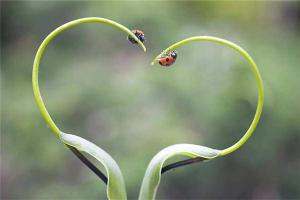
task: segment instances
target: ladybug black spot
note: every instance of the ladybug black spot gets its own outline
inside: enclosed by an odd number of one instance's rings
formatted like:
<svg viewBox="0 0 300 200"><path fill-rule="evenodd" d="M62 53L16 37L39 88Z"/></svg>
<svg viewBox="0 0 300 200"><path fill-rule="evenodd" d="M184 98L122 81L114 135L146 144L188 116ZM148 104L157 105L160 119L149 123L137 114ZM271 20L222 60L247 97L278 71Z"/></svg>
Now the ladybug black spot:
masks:
<svg viewBox="0 0 300 200"><path fill-rule="evenodd" d="M166 58L166 61L169 62L169 58Z"/></svg>

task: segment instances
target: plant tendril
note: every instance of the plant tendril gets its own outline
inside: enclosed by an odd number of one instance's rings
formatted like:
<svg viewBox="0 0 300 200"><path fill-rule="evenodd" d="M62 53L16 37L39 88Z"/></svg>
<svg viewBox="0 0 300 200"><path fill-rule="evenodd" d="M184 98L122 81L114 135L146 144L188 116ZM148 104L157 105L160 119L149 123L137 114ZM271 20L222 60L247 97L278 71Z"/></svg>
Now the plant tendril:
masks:
<svg viewBox="0 0 300 200"><path fill-rule="evenodd" d="M59 137L61 134L61 130L57 127L46 108L40 92L38 80L39 70L39 65L44 51L50 41L54 38L60 33L74 26L86 23L101 23L105 24L110 25L118 29L123 31L133 38L137 43L139 45L146 51L146 49L142 42L130 30L124 26L111 20L103 18L93 17L89 17L87 18L83 18L71 21L57 28L48 35L41 44L36 54L33 65L32 78L32 82L34 97L41 113L47 124L54 133ZM102 180L107 184L107 177L95 166L82 154L81 154L77 148L71 147L67 145L76 156L90 169Z"/></svg>
<svg viewBox="0 0 300 200"><path fill-rule="evenodd" d="M158 62L159 58L164 55L178 47L184 44L195 41L208 41L217 43L222 44L231 48L235 50L243 56L249 64L256 79L258 91L258 101L256 111L252 122L250 126L244 135L236 143L231 146L220 151L219 156L224 156L233 152L240 148L243 144L247 141L254 131L259 121L262 111L264 99L264 93L263 82L257 66L254 61L248 53L243 49L239 46L232 42L220 38L209 36L195 36L197 37L192 37L185 39L170 46L159 54L151 63L153 65ZM171 168L171 169L185 165L191 164L198 161L198 158L193 158L174 163L164 167L160 173L163 173Z"/></svg>
<svg viewBox="0 0 300 200"><path fill-rule="evenodd" d="M111 20L103 18L91 17L89 18L83 18L72 21L65 24L57 28L48 35L44 40L40 46L37 52L34 60L32 76L32 83L34 95L36 101L42 115L49 126L51 130L59 136L61 132L52 119L46 108L42 98L41 95L38 82L38 78L39 66L42 55L49 42L56 36L67 29L77 25L94 22L95 23L102 23L110 25L119 29L125 32L137 41L138 44L142 47L145 52L147 50L146 49L142 42L127 28L126 27Z"/></svg>

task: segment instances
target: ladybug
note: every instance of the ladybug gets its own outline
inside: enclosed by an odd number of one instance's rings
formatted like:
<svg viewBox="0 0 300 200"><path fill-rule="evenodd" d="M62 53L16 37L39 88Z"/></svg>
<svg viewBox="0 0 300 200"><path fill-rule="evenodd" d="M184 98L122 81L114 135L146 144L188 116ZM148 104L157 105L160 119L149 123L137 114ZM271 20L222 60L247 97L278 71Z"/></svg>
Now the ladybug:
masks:
<svg viewBox="0 0 300 200"><path fill-rule="evenodd" d="M145 34L140 30L135 29L131 31L133 32L131 33L135 34L136 37L143 43L145 40ZM129 35L128 34L127 39L133 44L138 44L138 43L134 38Z"/></svg>
<svg viewBox="0 0 300 200"><path fill-rule="evenodd" d="M171 65L176 61L177 57L177 51L173 51L169 52L166 56L161 56L158 60L158 61L161 66L169 66Z"/></svg>

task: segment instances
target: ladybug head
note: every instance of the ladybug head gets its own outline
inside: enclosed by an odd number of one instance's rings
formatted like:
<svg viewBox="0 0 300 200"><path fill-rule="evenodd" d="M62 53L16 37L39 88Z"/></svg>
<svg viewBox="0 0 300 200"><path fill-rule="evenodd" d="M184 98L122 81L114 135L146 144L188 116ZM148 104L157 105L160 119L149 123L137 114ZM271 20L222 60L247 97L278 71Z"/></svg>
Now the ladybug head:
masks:
<svg viewBox="0 0 300 200"><path fill-rule="evenodd" d="M145 40L145 35L143 34L139 34L137 35L136 33L136 35L141 42L143 43Z"/></svg>
<svg viewBox="0 0 300 200"><path fill-rule="evenodd" d="M174 50L169 53L167 54L170 56L174 58L175 60L177 57L177 52L178 51Z"/></svg>

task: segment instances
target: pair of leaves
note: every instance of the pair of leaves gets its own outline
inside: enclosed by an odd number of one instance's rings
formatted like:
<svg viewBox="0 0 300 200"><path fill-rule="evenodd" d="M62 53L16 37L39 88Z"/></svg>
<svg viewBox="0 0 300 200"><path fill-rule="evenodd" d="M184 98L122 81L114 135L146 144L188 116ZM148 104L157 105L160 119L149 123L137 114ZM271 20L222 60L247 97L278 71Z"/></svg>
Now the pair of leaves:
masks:
<svg viewBox="0 0 300 200"><path fill-rule="evenodd" d="M139 199L142 200L154 199L156 194L157 189L160 182L161 176L162 167L166 160L174 156L179 155L185 155L193 158L200 157L206 159L212 159L218 156L220 152L219 150L213 149L206 147L197 145L189 144L177 144L168 147L159 152L152 160L149 165L146 171L140 192ZM113 158L106 152L91 142L78 136L61 132L60 137L61 141L65 144L69 146L73 147L80 151L88 154L93 157L101 163L105 168L108 180L107 185L107 195L108 199L127 199L126 194L126 189L123 177L121 171L119 167Z"/></svg>

